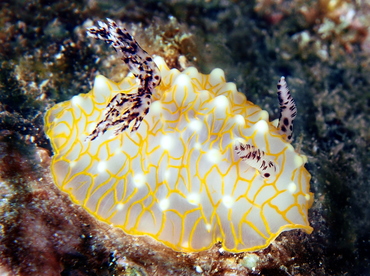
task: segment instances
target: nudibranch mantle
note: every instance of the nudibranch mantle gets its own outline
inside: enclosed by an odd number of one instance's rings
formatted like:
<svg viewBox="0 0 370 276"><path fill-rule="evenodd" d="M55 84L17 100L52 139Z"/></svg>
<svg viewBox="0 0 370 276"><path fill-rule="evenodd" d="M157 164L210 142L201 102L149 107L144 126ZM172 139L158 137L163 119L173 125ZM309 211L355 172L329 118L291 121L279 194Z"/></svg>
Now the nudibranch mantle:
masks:
<svg viewBox="0 0 370 276"><path fill-rule="evenodd" d="M201 74L193 66L181 72L175 69L169 69L161 57L153 59L159 68L161 83L154 89L150 109L137 131L131 133L128 129L114 136L114 129L109 129L92 141L85 141L104 116L104 110L114 96L120 93L136 93L139 85L132 73L118 84L102 76L97 76L91 92L74 96L71 100L57 104L46 113L45 120L45 131L51 142L54 152L51 169L56 185L96 218L120 228L131 235L148 235L177 251L194 252L208 249L218 242L222 242L222 247L229 252L255 251L267 247L281 232L294 229L302 229L308 233L313 232L308 221L307 212L312 202L312 195L309 191L310 175L304 167L306 157L297 153L291 145L269 121L267 112L248 101L244 95L237 91L235 84L226 82L222 69L215 69L208 75ZM243 160L236 151L246 144L251 145L250 149L259 150L271 160L275 174L268 178L262 177L257 169Z"/></svg>

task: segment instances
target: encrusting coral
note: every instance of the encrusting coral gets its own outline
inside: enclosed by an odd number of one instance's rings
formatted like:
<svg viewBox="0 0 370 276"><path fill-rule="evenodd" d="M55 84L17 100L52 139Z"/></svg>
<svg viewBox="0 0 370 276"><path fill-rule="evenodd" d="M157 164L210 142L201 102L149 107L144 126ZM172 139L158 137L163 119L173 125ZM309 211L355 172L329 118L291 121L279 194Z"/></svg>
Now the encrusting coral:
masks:
<svg viewBox="0 0 370 276"><path fill-rule="evenodd" d="M101 23L96 27L89 29L90 34L111 44L121 55L133 73L117 84L101 76L96 77L93 91L76 96L69 101L58 104L48 111L45 117L45 131L51 141L54 152L51 168L57 186L69 194L73 201L81 205L97 218L122 229L130 235L149 235L175 250L193 252L211 248L217 242L221 242L224 249L231 252L253 251L267 247L281 232L294 229L302 229L309 234L312 230L308 223L307 212L312 203L312 195L309 191L310 175L304 167L306 157L295 152L290 143L296 110L284 78L280 79L278 87L281 116L278 128L269 121L267 113L247 100L243 94L237 91L235 84L226 82L222 69L215 69L207 76L190 67L181 72L176 69L169 69L161 57L152 58L142 49L125 29L121 29L114 21L108 20L108 25Z"/></svg>

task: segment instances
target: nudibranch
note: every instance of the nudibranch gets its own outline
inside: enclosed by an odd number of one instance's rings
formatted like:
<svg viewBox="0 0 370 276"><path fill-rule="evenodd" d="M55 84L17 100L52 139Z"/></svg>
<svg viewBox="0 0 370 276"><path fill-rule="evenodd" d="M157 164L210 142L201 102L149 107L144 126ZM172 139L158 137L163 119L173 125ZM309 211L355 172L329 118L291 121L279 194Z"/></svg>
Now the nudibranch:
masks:
<svg viewBox="0 0 370 276"><path fill-rule="evenodd" d="M75 96L71 100L57 104L48 111L45 117L45 131L52 144L54 155L50 166L56 185L68 194L74 202L81 205L95 218L122 229L128 234L150 236L177 251L192 252L205 250L220 242L224 250L231 252L255 251L266 247L283 231L299 229L311 234L307 213L312 203L313 197L309 190L310 175L304 166L308 158L296 152L290 143L296 108L283 76L277 85L281 112L280 121L277 127L269 121L268 113L247 100L245 95L237 91L236 85L225 81L224 71L215 68L209 75L199 73L195 67L188 67L183 72L168 68L162 57L151 58L125 29L120 28L114 21L108 19L108 24L102 23L89 29L89 34L111 44L129 66L132 73L118 83L112 81L100 75L96 77L92 91Z"/></svg>

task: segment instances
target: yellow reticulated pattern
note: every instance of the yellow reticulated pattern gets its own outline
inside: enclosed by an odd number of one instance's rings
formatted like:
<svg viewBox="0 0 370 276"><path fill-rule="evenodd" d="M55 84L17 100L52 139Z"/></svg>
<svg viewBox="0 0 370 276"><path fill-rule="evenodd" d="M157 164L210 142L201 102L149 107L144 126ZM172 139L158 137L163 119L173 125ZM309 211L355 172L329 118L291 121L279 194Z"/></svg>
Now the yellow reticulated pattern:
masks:
<svg viewBox="0 0 370 276"><path fill-rule="evenodd" d="M310 175L304 167L306 157L295 152L292 146L279 135L277 130L268 120L268 113L247 100L245 96L236 90L235 84L226 82L223 70L215 69L208 75L201 74L194 68L188 68L182 72L168 68L162 58L156 57L155 61L161 73L162 81L155 91L150 109L137 132L126 131L116 136L111 129L92 141L84 141L103 117L105 108L116 93L131 93L137 90L136 80L132 74L119 83L113 82L100 75L96 78L93 90L87 94L76 95L69 101L58 104L48 111L45 117L45 130L52 144L54 152L51 168L55 182L60 189L68 193L74 202L81 205L96 218L123 229L126 233L134 235L148 235L176 250L189 252L206 250L220 240L224 249L231 252L253 251L267 247L283 230L302 229L309 234L312 230L308 222L307 211L312 201L312 195L309 191ZM262 178L257 170L249 166L238 157L234 149L235 143L248 143L264 151L278 166L278 172L268 179Z"/></svg>

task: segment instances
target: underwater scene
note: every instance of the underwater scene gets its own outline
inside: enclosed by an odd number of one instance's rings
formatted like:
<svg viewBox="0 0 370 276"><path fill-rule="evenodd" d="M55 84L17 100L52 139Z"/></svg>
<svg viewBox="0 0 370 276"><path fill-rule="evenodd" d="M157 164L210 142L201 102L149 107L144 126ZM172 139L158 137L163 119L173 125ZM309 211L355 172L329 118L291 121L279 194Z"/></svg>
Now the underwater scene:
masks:
<svg viewBox="0 0 370 276"><path fill-rule="evenodd" d="M312 275L370 275L370 79L370 2L349 0L160 0L16 1L0 2L0 275Z"/></svg>

